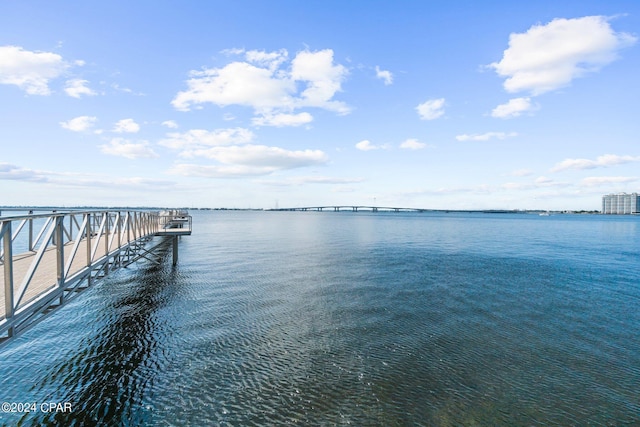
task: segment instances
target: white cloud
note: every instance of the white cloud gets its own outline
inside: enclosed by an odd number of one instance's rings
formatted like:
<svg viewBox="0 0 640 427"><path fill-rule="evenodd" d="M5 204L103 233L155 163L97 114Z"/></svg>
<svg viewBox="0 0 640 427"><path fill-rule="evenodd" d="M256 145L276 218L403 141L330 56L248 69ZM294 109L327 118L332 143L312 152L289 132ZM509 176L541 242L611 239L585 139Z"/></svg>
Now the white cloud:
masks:
<svg viewBox="0 0 640 427"><path fill-rule="evenodd" d="M386 70L381 70L378 65L375 67L376 73L376 77L383 80L385 85L391 85L393 82L393 76L391 72Z"/></svg>
<svg viewBox="0 0 640 427"><path fill-rule="evenodd" d="M287 150L277 147L270 147L262 145L245 145L241 146L220 146L193 150L192 155L199 157L203 157L216 160L225 164L230 164L270 168L274 170L289 169L326 163L328 159L325 153L319 150L301 150L293 151Z"/></svg>
<svg viewBox="0 0 640 427"><path fill-rule="evenodd" d="M482 134L464 134L456 136L457 141L487 141L493 138L503 140L510 137L514 137L518 135L516 132L507 133L503 132L489 132Z"/></svg>
<svg viewBox="0 0 640 427"><path fill-rule="evenodd" d="M627 177L617 176L613 177L609 176L610 177L589 177L585 178L580 182L584 186L589 187L613 184L617 184L634 182L638 181L639 177Z"/></svg>
<svg viewBox="0 0 640 427"><path fill-rule="evenodd" d="M245 52L245 57L249 62L257 64L263 66L265 66L271 70L276 70L283 63L288 59L288 53L286 49L280 49L279 51L271 52L252 50Z"/></svg>
<svg viewBox="0 0 640 427"><path fill-rule="evenodd" d="M63 74L70 66L60 55L49 52L34 52L25 50L21 47L15 46L0 46L0 84L12 84L32 95L50 95L51 91L48 85L50 81L57 78Z"/></svg>
<svg viewBox="0 0 640 427"><path fill-rule="evenodd" d="M166 127L172 129L176 129L179 127L177 123L173 120L166 120L168 121L163 121L161 124Z"/></svg>
<svg viewBox="0 0 640 427"><path fill-rule="evenodd" d="M42 172L34 170L22 168L12 164L6 163L0 163L0 180L11 180L15 181L36 182L47 182L48 179Z"/></svg>
<svg viewBox="0 0 640 427"><path fill-rule="evenodd" d="M310 106L322 108L329 110L335 111L341 114L346 114L351 111L344 103L336 101L331 101L334 95L341 90L341 85L348 74L347 68L339 64L334 66L333 59L333 50L328 49L314 52L304 51L298 53L292 62L291 77L294 81L302 81L307 83L307 87L301 94L301 99L297 100L300 106Z"/></svg>
<svg viewBox="0 0 640 427"><path fill-rule="evenodd" d="M80 116L69 120L65 122L59 122L62 128L77 132L86 131L92 127L93 127L97 120L97 118L93 116Z"/></svg>
<svg viewBox="0 0 640 427"><path fill-rule="evenodd" d="M326 154L319 150L303 150L291 151L276 147L271 147L260 145L246 145L242 146L221 146L205 149L195 150L193 154L199 157L204 157L218 161L223 165L210 165L178 164L171 169L170 173L188 176L217 177L234 177L266 175L277 171L304 167L323 164L328 161Z"/></svg>
<svg viewBox="0 0 640 427"><path fill-rule="evenodd" d="M553 180L549 178L544 176L540 176L533 182L538 185L549 185L553 183L554 182Z"/></svg>
<svg viewBox="0 0 640 427"><path fill-rule="evenodd" d="M122 190L128 190L136 188L165 188L176 184L172 181L153 179L138 177L121 177L114 179L110 177L106 178L91 174L86 174L67 172L59 172L43 170L33 170L6 163L0 163L0 180L13 180L26 182L47 183L72 187L86 187L90 188L101 187L106 187L110 188L117 187Z"/></svg>
<svg viewBox="0 0 640 427"><path fill-rule="evenodd" d="M177 110L187 111L204 103L212 103L219 106L236 105L251 107L260 116L284 114L300 108L315 107L346 114L350 112L350 108L342 102L333 100L334 95L341 90L341 85L348 73L346 67L334 63L332 50L327 49L319 51L300 51L290 63L290 70L282 66L287 60L287 51L268 52L252 51L246 52L246 62L233 62L221 68L213 68L190 72L191 77L187 82L188 89L177 94L171 103ZM245 51L240 50L232 53L240 53Z"/></svg>
<svg viewBox="0 0 640 427"><path fill-rule="evenodd" d="M445 98L440 98L436 99L429 100L417 106L416 109L419 115L422 120L433 120L438 118L444 115L444 110Z"/></svg>
<svg viewBox="0 0 640 427"><path fill-rule="evenodd" d="M216 165L176 164L167 172L175 175L210 178L236 178L267 175L277 170L273 168L254 167L239 165L224 166Z"/></svg>
<svg viewBox="0 0 640 427"><path fill-rule="evenodd" d="M92 96L98 94L87 86L88 82L89 81L80 79L72 79L68 80L65 88L65 92L70 96L75 98L79 98L83 95Z"/></svg>
<svg viewBox="0 0 640 427"><path fill-rule="evenodd" d="M566 86L574 79L587 73L597 71L617 58L617 51L634 43L637 39L630 34L613 32L606 16L589 16L574 19L556 19L545 25L535 25L524 33L514 33L510 35L508 49L504 51L501 61L488 65L502 77L506 78L504 85L506 91L513 93L526 91L534 96Z"/></svg>
<svg viewBox="0 0 640 427"><path fill-rule="evenodd" d="M211 131L200 129L195 129L182 133L169 133L167 138L160 141L158 144L174 149L189 151L195 149L227 145L244 144L253 140L255 135L250 130L242 128L230 128L228 129L219 129Z"/></svg>
<svg viewBox="0 0 640 427"><path fill-rule="evenodd" d="M526 97L516 98L510 99L507 103L499 105L491 111L491 116L497 118L508 118L517 117L528 111L533 111L537 108L532 105L530 98Z"/></svg>
<svg viewBox="0 0 640 427"><path fill-rule="evenodd" d="M566 159L556 164L551 170L551 172L556 172L573 169L581 170L602 167L606 167L633 162L640 162L640 156L635 156L625 155L623 156L611 154L607 154L598 157L594 160L581 158L575 159Z"/></svg>
<svg viewBox="0 0 640 427"><path fill-rule="evenodd" d="M187 81L188 90L179 92L171 103L176 109L184 111L190 110L191 106L206 103L211 103L221 106L231 105L235 104L252 107L257 110L268 110L276 108L292 108L294 103L292 96L296 89L294 81L274 76L274 72L266 68L260 68L245 62L233 62L220 69L206 69L202 71L191 71L191 79Z"/></svg>
<svg viewBox="0 0 640 427"><path fill-rule="evenodd" d="M140 130L140 126L132 119L122 119L117 122L114 126L113 132L120 133L136 133Z"/></svg>
<svg viewBox="0 0 640 427"><path fill-rule="evenodd" d="M251 123L255 126L273 126L277 127L292 126L298 126L309 123L313 121L312 115L306 112L295 114L286 114L284 113L272 115L273 114L267 114L263 116L253 118Z"/></svg>
<svg viewBox="0 0 640 427"><path fill-rule="evenodd" d="M359 150L363 151L367 151L379 149L379 147L374 145L368 140L363 140L359 142L354 146Z"/></svg>
<svg viewBox="0 0 640 427"><path fill-rule="evenodd" d="M101 152L105 154L123 157L130 159L147 158L155 158L159 157L158 154L153 151L148 142L143 142L135 143L122 138L113 138L108 144L100 145Z"/></svg>
<svg viewBox="0 0 640 427"><path fill-rule="evenodd" d="M406 140L400 144L400 148L407 149L416 150L425 148L428 145L420 142L416 139L411 138Z"/></svg>

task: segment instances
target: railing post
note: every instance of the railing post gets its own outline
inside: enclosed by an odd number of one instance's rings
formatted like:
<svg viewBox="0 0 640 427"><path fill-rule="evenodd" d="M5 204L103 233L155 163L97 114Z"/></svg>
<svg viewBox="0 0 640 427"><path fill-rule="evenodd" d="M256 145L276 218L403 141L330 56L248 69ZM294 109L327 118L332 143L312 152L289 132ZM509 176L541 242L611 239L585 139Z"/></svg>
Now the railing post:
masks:
<svg viewBox="0 0 640 427"><path fill-rule="evenodd" d="M57 284L60 288L64 287L65 278L64 275L64 252L63 225L64 216L58 216L55 220L55 227L54 234L56 250L56 260L57 280ZM60 301L62 304L63 297L61 294Z"/></svg>
<svg viewBox="0 0 640 427"><path fill-rule="evenodd" d="M105 245L105 256L108 255L109 251L109 229L110 221L109 212L105 211L104 213L105 219L104 237Z"/></svg>
<svg viewBox="0 0 640 427"><path fill-rule="evenodd" d="M92 217L91 213L85 213L86 223L85 228L86 250L86 265L88 268L91 264L91 251L92 247L91 243L92 225L91 226Z"/></svg>
<svg viewBox="0 0 640 427"><path fill-rule="evenodd" d="M122 230L122 219L121 214L122 213L118 212L116 217L117 219L117 244L118 248L120 248L122 244L122 240L121 236Z"/></svg>
<svg viewBox="0 0 640 427"><path fill-rule="evenodd" d="M131 212L127 212L125 225L127 232L127 243L130 243L131 241Z"/></svg>
<svg viewBox="0 0 640 427"><path fill-rule="evenodd" d="M13 318L14 310L13 268L12 247L12 242L11 221L2 222L0 229L0 233L3 241L4 257L4 261L3 265L4 269L4 287L5 309L5 319ZM11 327L8 331L8 335L9 337L13 336L13 328Z"/></svg>
<svg viewBox="0 0 640 427"><path fill-rule="evenodd" d="M31 217L28 222L28 249L29 251L33 251L33 220ZM33 209L28 212L30 216L31 215L33 214Z"/></svg>
<svg viewBox="0 0 640 427"><path fill-rule="evenodd" d="M108 211L105 211L104 216L105 214L105 226L104 230L105 248L105 255L106 259L105 268L105 272L109 272L109 263L108 259L109 249L109 234L110 228L109 230L110 222L110 216Z"/></svg>

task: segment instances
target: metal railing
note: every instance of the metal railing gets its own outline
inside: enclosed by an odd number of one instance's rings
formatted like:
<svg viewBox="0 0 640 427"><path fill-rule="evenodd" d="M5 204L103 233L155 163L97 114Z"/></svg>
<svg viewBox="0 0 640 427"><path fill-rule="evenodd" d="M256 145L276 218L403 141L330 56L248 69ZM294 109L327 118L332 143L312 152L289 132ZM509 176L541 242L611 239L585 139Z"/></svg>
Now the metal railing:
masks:
<svg viewBox="0 0 640 427"><path fill-rule="evenodd" d="M142 246L162 229L168 221L157 212L124 210L92 210L0 217L0 263L2 270L0 293L0 340L13 336L16 332L29 326L45 314L88 287L94 278L106 275L109 270L131 263L148 253ZM191 221L189 216L188 224L190 234Z"/></svg>

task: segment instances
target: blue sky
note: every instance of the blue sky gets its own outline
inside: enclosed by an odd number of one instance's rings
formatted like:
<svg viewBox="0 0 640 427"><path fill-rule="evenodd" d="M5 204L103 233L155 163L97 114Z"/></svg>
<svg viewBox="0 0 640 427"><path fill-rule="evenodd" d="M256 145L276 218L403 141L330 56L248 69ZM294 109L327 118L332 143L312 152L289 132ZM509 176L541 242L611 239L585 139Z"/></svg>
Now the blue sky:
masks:
<svg viewBox="0 0 640 427"><path fill-rule="evenodd" d="M640 4L636 1L327 1L64 1L1 1L0 11L0 205L58 205L223 207L260 208L354 204L445 209L599 209L603 193L640 191L640 103Z"/></svg>

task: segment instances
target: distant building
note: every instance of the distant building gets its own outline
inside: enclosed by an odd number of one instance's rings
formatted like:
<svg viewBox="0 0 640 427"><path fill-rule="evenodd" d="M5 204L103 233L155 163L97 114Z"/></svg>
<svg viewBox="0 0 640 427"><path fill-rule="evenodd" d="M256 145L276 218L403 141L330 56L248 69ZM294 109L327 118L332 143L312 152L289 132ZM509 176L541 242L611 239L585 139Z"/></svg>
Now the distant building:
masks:
<svg viewBox="0 0 640 427"><path fill-rule="evenodd" d="M640 214L640 196L636 193L629 194L623 193L614 194L604 195L602 199L602 214Z"/></svg>

